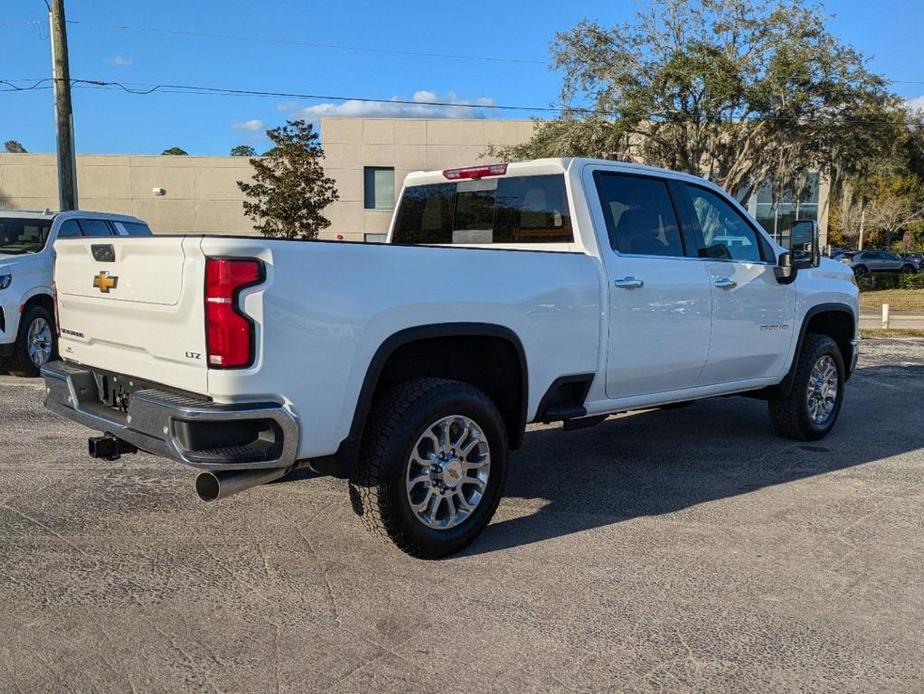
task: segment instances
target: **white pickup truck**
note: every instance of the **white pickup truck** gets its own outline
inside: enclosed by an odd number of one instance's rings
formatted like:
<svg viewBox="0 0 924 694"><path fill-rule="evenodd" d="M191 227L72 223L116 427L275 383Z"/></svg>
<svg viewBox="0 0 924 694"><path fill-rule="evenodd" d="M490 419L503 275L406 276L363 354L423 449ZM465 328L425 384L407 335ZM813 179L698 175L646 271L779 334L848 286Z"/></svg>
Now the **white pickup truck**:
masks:
<svg viewBox="0 0 924 694"><path fill-rule="evenodd" d="M61 212L21 210L0 210L0 368L5 368L17 375L38 376L39 368L56 355L56 334L53 315L52 281L54 258L53 244L60 238L127 236L150 236L151 232L146 223L133 217L109 213L82 211Z"/></svg>
<svg viewBox="0 0 924 694"><path fill-rule="evenodd" d="M842 405L845 384L857 362L858 293L849 267L820 257L815 223L794 223L789 250L777 245L731 196L702 179L665 170L587 159L553 159L409 174L385 245L191 236L58 241L56 279L62 359L43 368L49 409L106 434L89 440L91 455L111 459L139 449L201 468L196 484L200 497L209 501L282 476L299 465L348 479L353 507L374 533L416 557L438 558L463 548L487 525L502 496L509 450L521 447L527 423L562 421L567 430L596 424L613 413L685 403L702 398L740 393L768 400L772 424L782 436L816 440L831 431Z"/></svg>

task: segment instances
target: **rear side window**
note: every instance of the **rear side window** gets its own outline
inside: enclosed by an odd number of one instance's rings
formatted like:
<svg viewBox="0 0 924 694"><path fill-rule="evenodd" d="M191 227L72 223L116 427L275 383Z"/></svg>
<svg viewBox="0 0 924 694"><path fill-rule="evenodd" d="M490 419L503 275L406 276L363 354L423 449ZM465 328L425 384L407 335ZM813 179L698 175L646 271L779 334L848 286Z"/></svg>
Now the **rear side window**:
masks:
<svg viewBox="0 0 924 694"><path fill-rule="evenodd" d="M124 236L137 236L135 237L151 236L152 234L151 230L146 224L138 222L130 222L114 221L112 223L119 235Z"/></svg>
<svg viewBox="0 0 924 694"><path fill-rule="evenodd" d="M659 179L614 173L598 172L594 176L604 215L611 247L622 254L637 255L684 256L684 250L677 218L666 183Z"/></svg>
<svg viewBox="0 0 924 694"><path fill-rule="evenodd" d="M409 187L405 189L396 218L392 243L445 245L458 244L518 244L569 243L574 241L563 174L548 175L493 178Z"/></svg>
<svg viewBox="0 0 924 694"><path fill-rule="evenodd" d="M80 219L79 223L85 237L107 237L112 236L112 231L107 221L103 220Z"/></svg>

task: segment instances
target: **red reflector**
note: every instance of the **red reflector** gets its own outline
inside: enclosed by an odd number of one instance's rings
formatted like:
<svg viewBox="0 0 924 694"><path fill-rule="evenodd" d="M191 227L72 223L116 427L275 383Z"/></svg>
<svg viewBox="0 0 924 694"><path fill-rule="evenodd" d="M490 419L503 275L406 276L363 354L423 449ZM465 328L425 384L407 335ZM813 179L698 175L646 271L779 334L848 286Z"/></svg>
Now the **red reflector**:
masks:
<svg viewBox="0 0 924 694"><path fill-rule="evenodd" d="M209 258L206 262L205 304L207 357L209 367L226 369L247 367L253 363L255 335L252 320L241 312L237 304L240 290L260 283L264 279L261 261L247 259Z"/></svg>
<svg viewBox="0 0 924 694"><path fill-rule="evenodd" d="M498 164L494 164L451 169L443 170L444 177L450 180L467 179L478 179L488 176L501 176L506 174L508 163L502 163Z"/></svg>

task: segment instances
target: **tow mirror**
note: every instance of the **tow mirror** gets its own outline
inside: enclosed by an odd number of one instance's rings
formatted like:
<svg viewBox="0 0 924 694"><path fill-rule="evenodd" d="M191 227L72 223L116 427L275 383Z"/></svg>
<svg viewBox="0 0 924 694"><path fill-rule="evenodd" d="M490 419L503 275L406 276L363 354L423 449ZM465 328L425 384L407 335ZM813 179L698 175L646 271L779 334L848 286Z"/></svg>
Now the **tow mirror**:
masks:
<svg viewBox="0 0 924 694"><path fill-rule="evenodd" d="M792 225L788 240L784 238L784 244L789 252L789 265L794 269L818 267L820 263L819 229L817 223L813 220L795 220Z"/></svg>

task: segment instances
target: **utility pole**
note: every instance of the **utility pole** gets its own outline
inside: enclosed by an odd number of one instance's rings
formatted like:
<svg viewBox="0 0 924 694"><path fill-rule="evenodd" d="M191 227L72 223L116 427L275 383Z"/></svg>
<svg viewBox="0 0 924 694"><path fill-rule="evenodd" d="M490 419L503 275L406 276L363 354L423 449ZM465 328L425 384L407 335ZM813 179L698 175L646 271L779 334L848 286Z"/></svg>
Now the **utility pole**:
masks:
<svg viewBox="0 0 924 694"><path fill-rule="evenodd" d="M65 14L63 0L51 0L49 8L50 34L51 38L57 143L57 162L59 197L59 207L61 211L78 209L76 166L70 79Z"/></svg>

